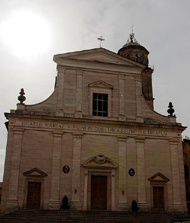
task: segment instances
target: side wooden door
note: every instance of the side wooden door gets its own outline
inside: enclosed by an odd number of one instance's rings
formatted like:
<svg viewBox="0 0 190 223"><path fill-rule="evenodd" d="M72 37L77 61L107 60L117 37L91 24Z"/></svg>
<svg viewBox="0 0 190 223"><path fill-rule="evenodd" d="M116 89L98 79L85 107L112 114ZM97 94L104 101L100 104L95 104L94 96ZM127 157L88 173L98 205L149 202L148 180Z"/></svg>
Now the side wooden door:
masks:
<svg viewBox="0 0 190 223"><path fill-rule="evenodd" d="M38 209L40 208L41 200L41 182L28 182L27 198L26 203L26 207L29 208Z"/></svg>
<svg viewBox="0 0 190 223"><path fill-rule="evenodd" d="M154 209L163 210L165 207L165 202L164 191L164 187L154 186L153 189L153 207Z"/></svg>

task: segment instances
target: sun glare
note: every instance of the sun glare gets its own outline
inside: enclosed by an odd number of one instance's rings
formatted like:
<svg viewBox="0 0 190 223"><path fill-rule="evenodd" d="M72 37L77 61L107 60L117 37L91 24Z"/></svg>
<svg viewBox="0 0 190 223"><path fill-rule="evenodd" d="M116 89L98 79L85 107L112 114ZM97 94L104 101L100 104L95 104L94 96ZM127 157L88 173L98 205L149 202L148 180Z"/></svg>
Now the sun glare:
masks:
<svg viewBox="0 0 190 223"><path fill-rule="evenodd" d="M32 59L37 56L47 51L51 41L51 33L50 28L47 23L43 17L28 11L15 11L4 21L0 25L0 36L2 40L10 49L13 54L18 57L24 59Z"/></svg>

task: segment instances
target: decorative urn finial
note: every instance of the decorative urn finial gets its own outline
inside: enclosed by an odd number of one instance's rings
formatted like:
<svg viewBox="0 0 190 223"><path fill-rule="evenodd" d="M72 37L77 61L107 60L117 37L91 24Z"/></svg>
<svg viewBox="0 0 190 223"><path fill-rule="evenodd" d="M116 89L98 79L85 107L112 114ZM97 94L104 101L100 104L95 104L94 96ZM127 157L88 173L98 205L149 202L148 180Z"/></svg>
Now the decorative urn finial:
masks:
<svg viewBox="0 0 190 223"><path fill-rule="evenodd" d="M20 94L18 97L19 102L20 100L20 104L24 104L23 103L26 99L27 98L23 95L25 95L24 90L23 88L22 88L19 94Z"/></svg>
<svg viewBox="0 0 190 223"><path fill-rule="evenodd" d="M173 108L172 102L169 102L169 106L167 107L170 108L166 111L169 113L169 116L174 117L176 116L174 115L173 115L175 111Z"/></svg>

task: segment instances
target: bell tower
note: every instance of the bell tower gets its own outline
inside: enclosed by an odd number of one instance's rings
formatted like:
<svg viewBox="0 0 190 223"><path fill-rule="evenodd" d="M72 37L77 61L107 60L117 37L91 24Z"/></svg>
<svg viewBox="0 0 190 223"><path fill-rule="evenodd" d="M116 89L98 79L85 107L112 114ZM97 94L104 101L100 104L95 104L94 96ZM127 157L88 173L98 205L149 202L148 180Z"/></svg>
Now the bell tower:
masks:
<svg viewBox="0 0 190 223"><path fill-rule="evenodd" d="M149 62L148 57L149 51L144 47L138 43L133 32L130 35L129 39L128 39L126 44L118 51L118 55L122 56L128 59L145 66L144 70L142 72L142 93L149 106L149 107L153 109L153 103L154 97L153 99L152 84L152 78L153 68L152 70L149 66L148 68Z"/></svg>

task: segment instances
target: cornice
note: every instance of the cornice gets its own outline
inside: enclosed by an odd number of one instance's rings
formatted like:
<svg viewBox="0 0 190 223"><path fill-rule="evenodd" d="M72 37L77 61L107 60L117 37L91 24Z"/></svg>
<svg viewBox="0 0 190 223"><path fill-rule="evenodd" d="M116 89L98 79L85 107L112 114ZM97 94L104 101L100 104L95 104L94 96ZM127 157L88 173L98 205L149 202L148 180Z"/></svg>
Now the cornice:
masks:
<svg viewBox="0 0 190 223"><path fill-rule="evenodd" d="M61 58L58 64L58 67L62 66L66 68L70 67L70 68L86 70L94 70L99 71L103 70L104 71L117 72L121 72L126 73L126 69L127 69L127 73L136 74L141 74L143 68L134 65L124 64L118 64L103 62L94 61L84 60L80 60L68 58Z"/></svg>
<svg viewBox="0 0 190 223"><path fill-rule="evenodd" d="M134 127L140 131L142 131L145 129L151 129L151 130L156 132L161 131L175 132L179 132L179 137L181 137L180 133L186 129L186 127L182 126L177 123L151 124L134 122L130 122L124 121L126 122L114 120L106 120L100 119L102 120L87 118L83 118L81 119L73 117L60 117L44 115L24 114L6 113L7 120L8 119L14 123L15 120L19 120L24 122L27 121L31 122L35 121L38 122L45 121L43 122L68 123L79 125L82 125L87 124L101 126L113 126L117 128L128 128L133 129Z"/></svg>

